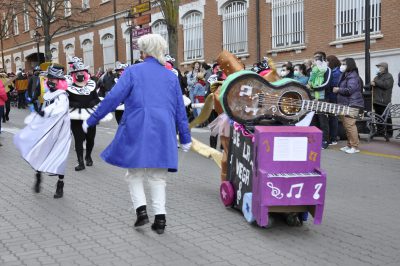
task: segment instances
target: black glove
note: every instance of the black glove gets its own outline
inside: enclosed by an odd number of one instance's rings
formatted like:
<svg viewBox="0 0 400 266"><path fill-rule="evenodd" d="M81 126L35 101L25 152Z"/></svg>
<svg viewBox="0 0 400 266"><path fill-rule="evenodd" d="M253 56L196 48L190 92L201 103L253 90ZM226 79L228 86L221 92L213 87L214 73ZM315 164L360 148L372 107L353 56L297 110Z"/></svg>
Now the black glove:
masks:
<svg viewBox="0 0 400 266"><path fill-rule="evenodd" d="M40 110L38 106L35 104L33 104L34 108L34 109L39 115L43 117L45 113L43 112L45 111Z"/></svg>

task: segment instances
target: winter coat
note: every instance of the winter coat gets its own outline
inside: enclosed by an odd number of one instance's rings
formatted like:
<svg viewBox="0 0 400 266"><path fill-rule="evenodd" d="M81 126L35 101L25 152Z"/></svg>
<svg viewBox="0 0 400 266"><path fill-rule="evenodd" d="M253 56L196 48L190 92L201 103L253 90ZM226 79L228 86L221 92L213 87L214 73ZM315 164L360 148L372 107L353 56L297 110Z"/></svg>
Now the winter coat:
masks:
<svg viewBox="0 0 400 266"><path fill-rule="evenodd" d="M153 57L147 57L143 63L132 65L125 69L124 73L96 110L87 121L88 126L93 126L108 113L114 111L122 101L125 105L125 110L113 141L101 154L102 159L115 166L126 168L167 168L174 172L178 167L178 157L176 131L178 128L180 143L185 144L191 142L191 138L180 86L177 76L162 65Z"/></svg>
<svg viewBox="0 0 400 266"><path fill-rule="evenodd" d="M388 69L385 65L385 70L383 73L379 73L374 79L375 85L373 88L373 103L378 105L387 106L391 101L392 96L392 92L394 81L393 77L389 72L388 74Z"/></svg>
<svg viewBox="0 0 400 266"><path fill-rule="evenodd" d="M339 83L341 74L342 74L339 67L335 67L337 68L332 69L332 78L330 83L330 87L331 88L327 89L326 100L331 103L336 103L337 101L337 94L333 93L332 89L335 87L337 87Z"/></svg>
<svg viewBox="0 0 400 266"><path fill-rule="evenodd" d="M2 81L0 81L0 106L4 106L6 101L7 101L8 97L7 98L7 93L6 93L4 85Z"/></svg>
<svg viewBox="0 0 400 266"><path fill-rule="evenodd" d="M340 104L353 107L357 107L364 108L364 102L363 98L362 93L361 79L356 71L350 72L344 72L341 76L338 84L339 90L337 94L337 103Z"/></svg>

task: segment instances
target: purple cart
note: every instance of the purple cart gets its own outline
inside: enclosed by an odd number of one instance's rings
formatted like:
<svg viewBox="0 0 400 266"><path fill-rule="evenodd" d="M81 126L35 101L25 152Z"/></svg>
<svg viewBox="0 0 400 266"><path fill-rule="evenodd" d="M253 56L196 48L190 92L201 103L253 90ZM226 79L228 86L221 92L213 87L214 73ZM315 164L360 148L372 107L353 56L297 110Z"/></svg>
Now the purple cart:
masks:
<svg viewBox="0 0 400 266"><path fill-rule="evenodd" d="M326 173L320 169L322 134L320 130L314 127L272 126L256 126L252 142L253 158L251 163L252 167L251 182L251 194L250 201L246 199L249 191L243 195L236 193L246 184L241 184L244 178L238 177L233 173L229 176L230 180L221 184L221 199L226 206L232 205L236 195L244 199L240 206L233 204L237 208L243 212L248 221L256 220L257 224L264 227L268 225L268 213L279 212L310 212L314 218L314 224L320 224L322 220L326 186ZM237 132L231 135L236 138Z"/></svg>

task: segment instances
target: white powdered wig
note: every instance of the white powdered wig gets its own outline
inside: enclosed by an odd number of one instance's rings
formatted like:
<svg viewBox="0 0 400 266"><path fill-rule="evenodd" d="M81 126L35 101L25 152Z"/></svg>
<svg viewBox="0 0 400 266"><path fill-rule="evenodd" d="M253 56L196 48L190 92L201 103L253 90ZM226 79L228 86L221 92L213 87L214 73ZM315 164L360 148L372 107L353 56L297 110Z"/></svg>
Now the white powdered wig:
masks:
<svg viewBox="0 0 400 266"><path fill-rule="evenodd" d="M138 45L140 50L148 55L153 57L158 60L160 64L165 65L165 52L167 48L167 44L165 40L161 35L157 34L148 34L143 36L138 39Z"/></svg>

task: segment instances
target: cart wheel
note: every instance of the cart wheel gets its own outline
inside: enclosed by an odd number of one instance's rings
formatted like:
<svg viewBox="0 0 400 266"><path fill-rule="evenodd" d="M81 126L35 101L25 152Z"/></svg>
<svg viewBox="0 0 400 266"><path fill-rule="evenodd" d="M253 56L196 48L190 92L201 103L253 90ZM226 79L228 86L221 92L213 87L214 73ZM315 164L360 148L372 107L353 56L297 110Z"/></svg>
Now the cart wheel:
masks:
<svg viewBox="0 0 400 266"><path fill-rule="evenodd" d="M220 196L223 203L226 207L231 206L232 206L234 199L234 190L232 184L228 181L223 181L220 186Z"/></svg>
<svg viewBox="0 0 400 266"><path fill-rule="evenodd" d="M244 194L243 199L242 208L242 212L245 218L248 223L252 223L256 220L255 219L252 213L252 193L250 192Z"/></svg>

